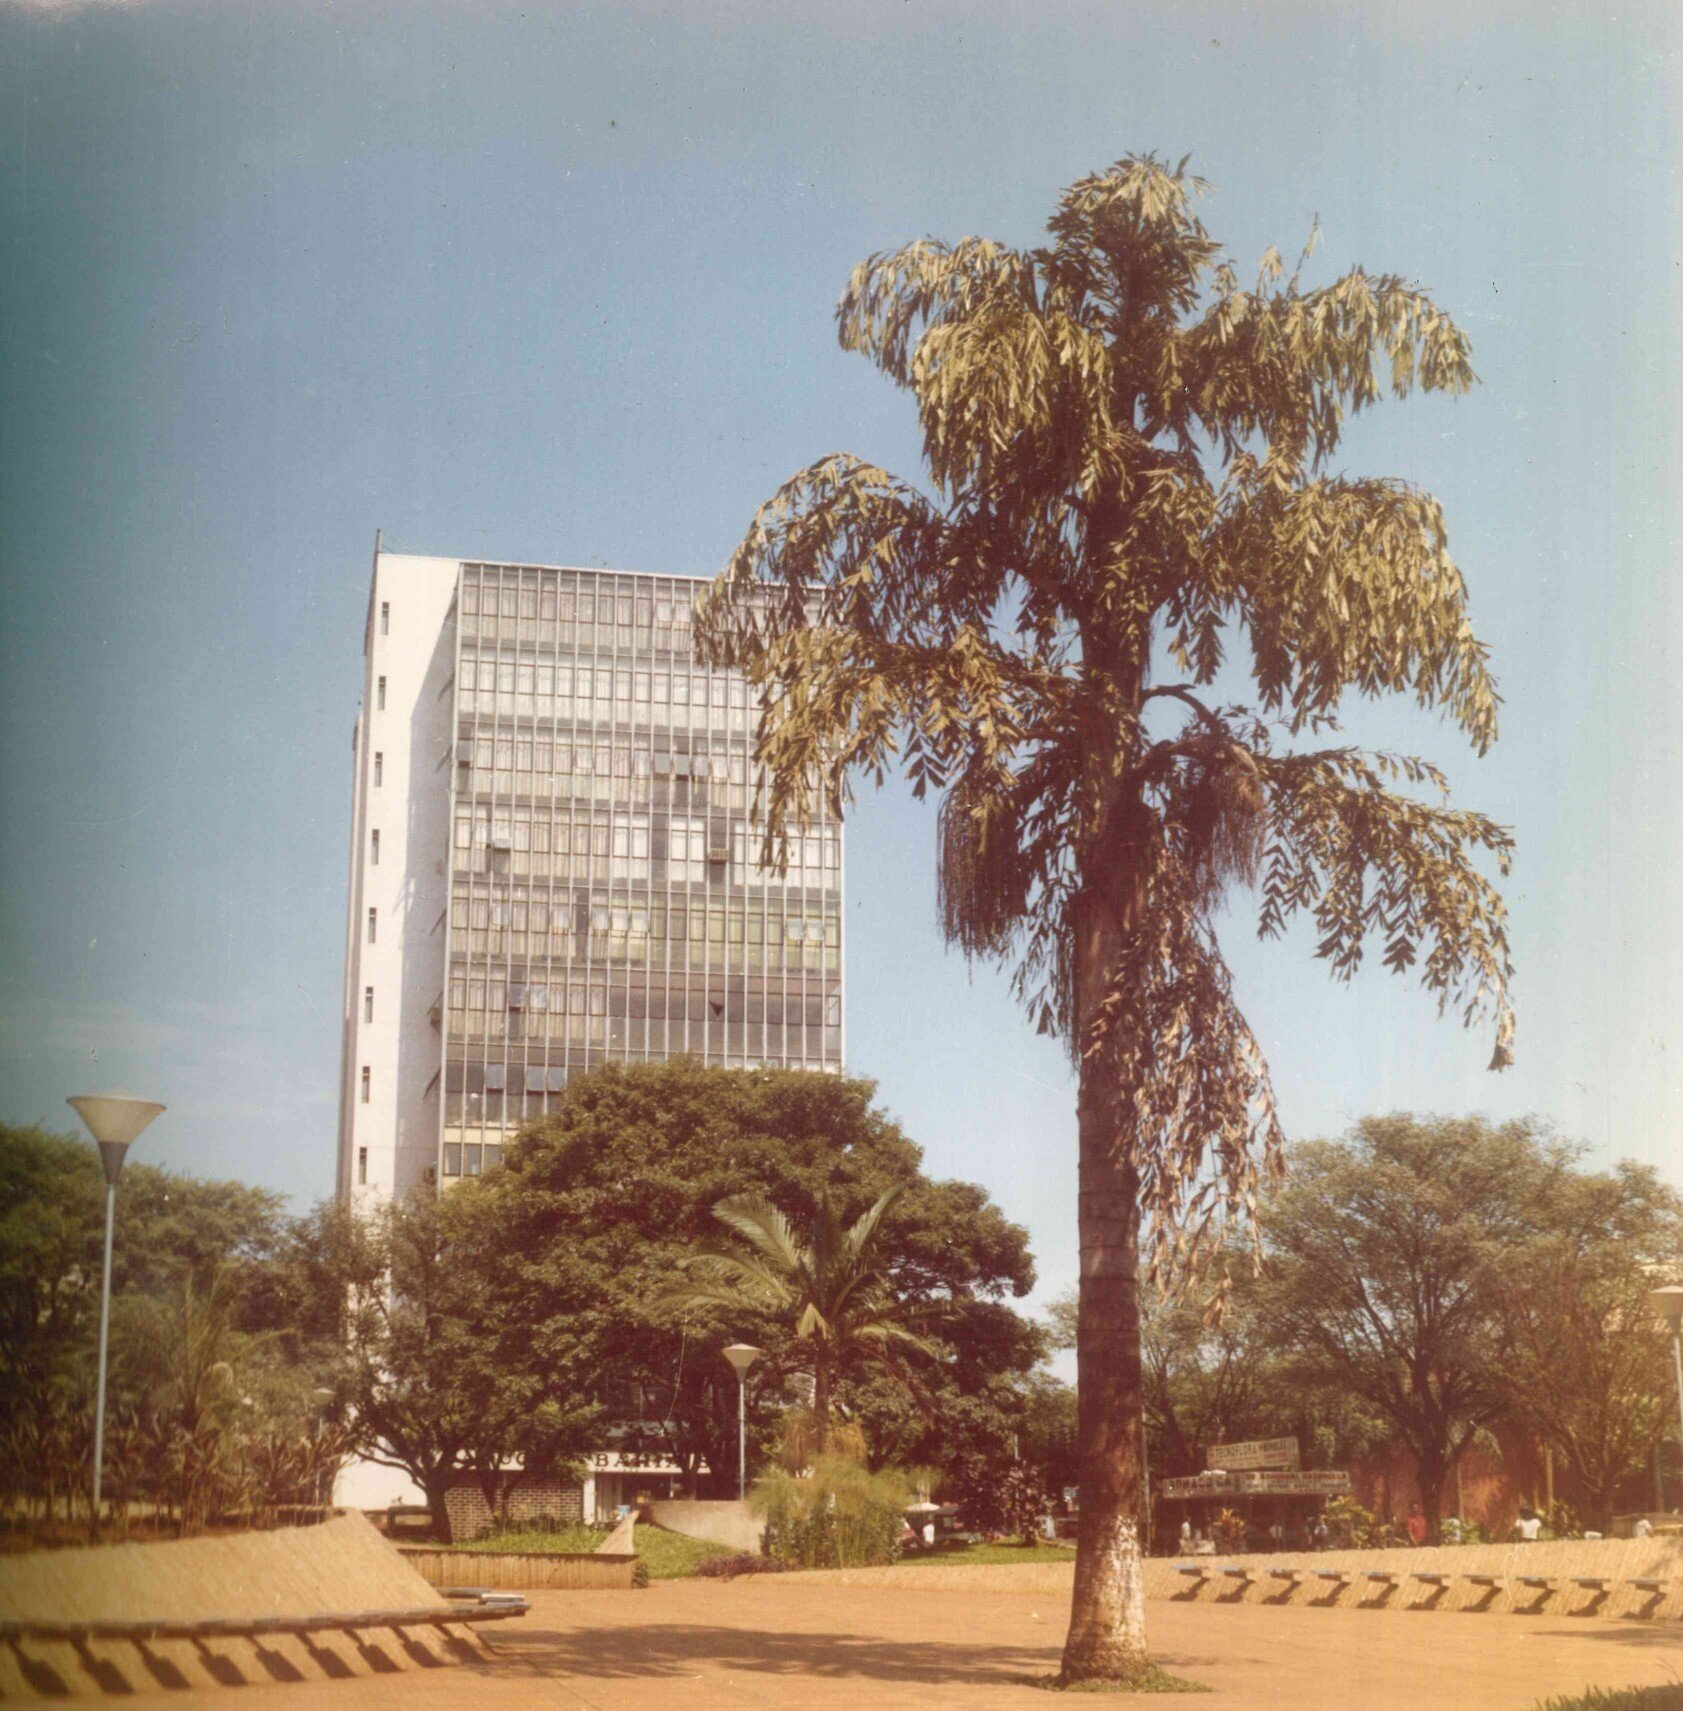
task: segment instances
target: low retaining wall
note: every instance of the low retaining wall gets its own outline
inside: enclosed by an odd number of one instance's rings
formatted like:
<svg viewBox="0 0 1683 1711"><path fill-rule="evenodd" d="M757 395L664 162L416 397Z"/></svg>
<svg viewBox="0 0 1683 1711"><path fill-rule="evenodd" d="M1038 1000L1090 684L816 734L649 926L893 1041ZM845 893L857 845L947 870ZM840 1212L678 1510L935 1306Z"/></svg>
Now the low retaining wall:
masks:
<svg viewBox="0 0 1683 1711"><path fill-rule="evenodd" d="M676 1533L725 1545L741 1552L758 1553L765 1522L750 1512L746 1505L737 1501L708 1501L675 1499L656 1501L647 1506L649 1518L656 1524Z"/></svg>
<svg viewBox="0 0 1683 1711"><path fill-rule="evenodd" d="M635 1554L585 1553L488 1552L417 1547L399 1547L407 1566L435 1587L482 1587L498 1590L566 1590L634 1587L638 1559Z"/></svg>
<svg viewBox="0 0 1683 1711"><path fill-rule="evenodd" d="M449 1623L254 1637L238 1634L239 1623L380 1611L425 1614L450 1611L450 1603L397 1554L361 1515L351 1511L305 1527L169 1542L123 1544L20 1554L0 1559L0 1623L22 1625L24 1638L0 1648L0 1699L11 1701L71 1695L127 1696L140 1691L202 1689L279 1681L318 1682L481 1658L485 1649L465 1625ZM86 1642L28 1636L28 1624L132 1623L191 1624L214 1621L230 1630L211 1639L98 1640Z"/></svg>
<svg viewBox="0 0 1683 1711"><path fill-rule="evenodd" d="M1683 1539L1653 1538L1409 1549L1147 1559L1144 1569L1146 1597L1186 1602L1357 1607L1481 1613L1515 1612L1671 1619L1683 1618ZM1008 1592L1068 1598L1073 1583L1073 1552L1069 1563L979 1564L940 1561L892 1567L800 1572L778 1579L949 1591ZM1517 1583L1522 1576L1554 1579L1555 1590L1546 1596ZM1606 1579L1605 1594L1572 1584L1575 1579ZM1442 1589L1411 1578L1418 1573L1448 1576ZM1323 1571L1351 1576L1344 1587L1315 1578ZM1630 1584L1640 1579L1664 1583L1659 1595ZM1473 1585L1471 1575L1485 1575L1502 1582L1496 1588ZM1300 1583L1270 1578L1273 1570L1300 1573ZM1370 1572L1395 1576L1392 1587L1365 1578ZM1247 1570L1252 1581L1224 1575L1226 1568ZM1201 1581L1180 1571L1196 1567L1207 1571Z"/></svg>

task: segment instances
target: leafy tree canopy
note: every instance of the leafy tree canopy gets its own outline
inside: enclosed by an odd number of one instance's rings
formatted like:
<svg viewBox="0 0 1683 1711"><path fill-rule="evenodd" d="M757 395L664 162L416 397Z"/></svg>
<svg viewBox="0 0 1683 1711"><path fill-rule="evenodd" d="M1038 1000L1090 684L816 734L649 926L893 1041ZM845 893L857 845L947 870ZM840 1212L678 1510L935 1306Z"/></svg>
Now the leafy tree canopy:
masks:
<svg viewBox="0 0 1683 1711"><path fill-rule="evenodd" d="M645 1392L663 1452L717 1469L734 1467L735 1380L719 1354L725 1343L747 1339L768 1352L758 1380L803 1369L776 1313L676 1308L666 1299L693 1251L719 1234L713 1206L732 1196L758 1193L798 1222L827 1193L841 1218L857 1218L884 1192L899 1189L875 1234L883 1285L914 1321L926 1322L943 1355L923 1377L926 1402L976 1394L1012 1364L1026 1372L1041 1353L1038 1330L1007 1304L1033 1287L1027 1239L975 1185L923 1176L920 1149L873 1103L871 1082L800 1072L723 1070L682 1059L631 1068L608 1066L570 1083L557 1111L510 1146L504 1167L476 1185L492 1232L500 1312L529 1327L533 1349L574 1348L599 1387L637 1385ZM843 1361L835 1394L840 1407L887 1415L893 1404L863 1371Z"/></svg>

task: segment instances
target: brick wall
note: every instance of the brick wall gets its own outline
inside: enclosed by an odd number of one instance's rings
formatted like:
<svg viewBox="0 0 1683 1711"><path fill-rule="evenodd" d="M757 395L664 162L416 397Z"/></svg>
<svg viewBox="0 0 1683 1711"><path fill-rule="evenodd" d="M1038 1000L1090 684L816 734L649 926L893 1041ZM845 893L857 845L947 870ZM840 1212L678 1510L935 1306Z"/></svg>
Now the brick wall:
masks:
<svg viewBox="0 0 1683 1711"><path fill-rule="evenodd" d="M521 1480L507 1498L506 1512L509 1523L515 1526L539 1520L555 1525L578 1525L583 1519L583 1487L576 1481L550 1479ZM468 1543L481 1535L492 1524L492 1513L476 1480L463 1480L452 1487L445 1498L454 1540Z"/></svg>

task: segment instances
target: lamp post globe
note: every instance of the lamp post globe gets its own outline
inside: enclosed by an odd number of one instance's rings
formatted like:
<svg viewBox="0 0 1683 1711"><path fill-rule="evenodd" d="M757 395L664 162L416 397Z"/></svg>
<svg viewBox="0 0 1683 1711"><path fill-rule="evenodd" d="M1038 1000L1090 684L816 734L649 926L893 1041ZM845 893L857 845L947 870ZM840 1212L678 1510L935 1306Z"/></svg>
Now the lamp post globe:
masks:
<svg viewBox="0 0 1683 1711"><path fill-rule="evenodd" d="M129 1147L166 1106L118 1090L69 1097L68 1102L76 1111L99 1148L106 1184L106 1207L98 1346L95 1431L92 1483L92 1536L97 1540L100 1530L110 1295L116 1185Z"/></svg>
<svg viewBox="0 0 1683 1711"><path fill-rule="evenodd" d="M739 1501L745 1500L746 1480L745 1413L745 1389L747 1372L763 1352L751 1345L735 1344L724 1347L723 1356L736 1372L739 1383Z"/></svg>

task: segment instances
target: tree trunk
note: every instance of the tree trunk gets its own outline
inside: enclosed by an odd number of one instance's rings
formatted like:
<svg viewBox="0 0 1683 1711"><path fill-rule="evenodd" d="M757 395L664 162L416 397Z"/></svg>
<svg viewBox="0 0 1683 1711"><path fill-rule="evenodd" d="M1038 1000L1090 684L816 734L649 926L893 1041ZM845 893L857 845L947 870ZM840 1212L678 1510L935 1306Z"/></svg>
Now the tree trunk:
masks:
<svg viewBox="0 0 1683 1711"><path fill-rule="evenodd" d="M816 1454L821 1457L827 1452L829 1435L830 1381L828 1362L821 1349L814 1357L814 1413L816 1436Z"/></svg>
<svg viewBox="0 0 1683 1711"><path fill-rule="evenodd" d="M1420 1493L1421 1510L1428 1527L1428 1537L1435 1540L1439 1537L1442 1513L1442 1495L1446 1477L1446 1470L1441 1459L1435 1456L1420 1458L1417 1464L1417 1477Z"/></svg>
<svg viewBox="0 0 1683 1711"><path fill-rule="evenodd" d="M453 1472L434 1473L422 1482L431 1516L433 1532L438 1542L447 1545L453 1543L453 1532L447 1505L446 1495L454 1481Z"/></svg>
<svg viewBox="0 0 1683 1711"><path fill-rule="evenodd" d="M1104 1058L1083 1054L1079 1067L1079 1222L1080 1270L1077 1335L1080 1508L1071 1622L1062 1660L1062 1681L1126 1678L1147 1665L1140 1534L1140 1427L1143 1398L1139 1288L1139 1177L1123 1146L1126 1137L1114 1077ZM1125 911L1112 876L1083 893L1075 919L1075 1035L1084 1045L1122 943Z"/></svg>

